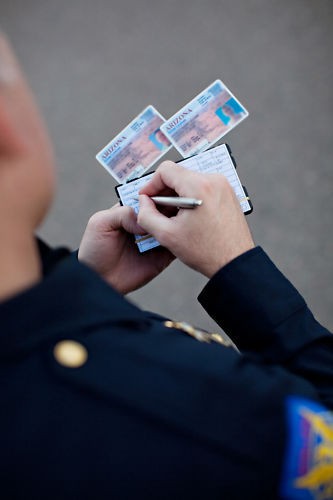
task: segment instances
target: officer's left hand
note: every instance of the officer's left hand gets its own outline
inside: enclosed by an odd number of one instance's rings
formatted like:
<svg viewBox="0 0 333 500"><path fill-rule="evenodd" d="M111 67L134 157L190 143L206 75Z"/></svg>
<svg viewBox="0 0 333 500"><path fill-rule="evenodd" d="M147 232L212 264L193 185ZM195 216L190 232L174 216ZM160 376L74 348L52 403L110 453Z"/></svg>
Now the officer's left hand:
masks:
<svg viewBox="0 0 333 500"><path fill-rule="evenodd" d="M97 272L120 293L125 294L135 290L146 284L159 274L170 264L174 257L168 250L160 247L141 254L135 244L133 234L144 234L145 232L137 223L137 216L131 208L116 205L110 209L98 212L90 218L79 249L79 259Z"/></svg>

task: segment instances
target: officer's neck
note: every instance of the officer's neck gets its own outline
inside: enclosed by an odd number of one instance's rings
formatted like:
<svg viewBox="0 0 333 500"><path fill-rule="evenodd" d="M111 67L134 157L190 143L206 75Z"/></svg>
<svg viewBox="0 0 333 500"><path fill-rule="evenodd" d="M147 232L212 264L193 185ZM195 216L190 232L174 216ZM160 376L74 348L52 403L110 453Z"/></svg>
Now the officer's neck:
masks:
<svg viewBox="0 0 333 500"><path fill-rule="evenodd" d="M38 282L41 278L41 265L38 251L34 237L29 231L25 231L20 228L7 227L0 222L0 303L29 288Z"/></svg>

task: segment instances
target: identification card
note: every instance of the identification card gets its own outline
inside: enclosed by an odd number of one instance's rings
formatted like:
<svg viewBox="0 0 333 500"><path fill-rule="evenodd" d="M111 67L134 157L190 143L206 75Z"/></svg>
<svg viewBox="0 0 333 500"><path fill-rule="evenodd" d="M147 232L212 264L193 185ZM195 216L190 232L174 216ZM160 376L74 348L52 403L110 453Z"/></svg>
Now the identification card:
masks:
<svg viewBox="0 0 333 500"><path fill-rule="evenodd" d="M193 171L203 173L222 173L227 179L234 190L244 213L247 214L252 211L252 205L241 183L228 147L225 143L219 146L187 159L179 162L178 165ZM150 173L129 183L117 186L116 190L122 204L130 206L138 213L139 209L139 202L137 201L139 190L150 180L154 173ZM146 251L159 245L159 243L150 235L136 235L135 240L141 253Z"/></svg>
<svg viewBox="0 0 333 500"><path fill-rule="evenodd" d="M183 157L187 158L200 152L204 151L213 145L248 116L248 112L224 84L221 80L217 80L192 100L169 119L161 126L161 130Z"/></svg>
<svg viewBox="0 0 333 500"><path fill-rule="evenodd" d="M150 168L169 151L172 146L161 130L161 126L165 121L164 117L152 106L150 105L139 115L120 133L101 150L95 157L107 171L120 183L124 183L140 176Z"/></svg>

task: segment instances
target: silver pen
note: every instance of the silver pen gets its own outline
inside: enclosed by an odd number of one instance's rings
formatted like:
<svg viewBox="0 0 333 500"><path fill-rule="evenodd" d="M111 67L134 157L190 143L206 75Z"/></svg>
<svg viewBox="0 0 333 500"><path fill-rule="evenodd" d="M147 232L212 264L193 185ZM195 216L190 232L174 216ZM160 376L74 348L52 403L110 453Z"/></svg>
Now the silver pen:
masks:
<svg viewBox="0 0 333 500"><path fill-rule="evenodd" d="M154 196L149 198L154 201L154 203L160 205L180 208L191 209L195 208L202 205L203 201L195 198L179 197ZM139 198L133 198L138 202Z"/></svg>

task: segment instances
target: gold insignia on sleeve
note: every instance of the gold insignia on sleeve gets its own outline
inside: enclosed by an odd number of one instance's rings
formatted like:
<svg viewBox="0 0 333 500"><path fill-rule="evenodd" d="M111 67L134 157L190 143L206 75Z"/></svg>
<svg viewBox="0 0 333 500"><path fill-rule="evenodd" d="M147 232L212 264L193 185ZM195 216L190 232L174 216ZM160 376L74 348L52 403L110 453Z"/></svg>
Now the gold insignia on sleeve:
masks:
<svg viewBox="0 0 333 500"><path fill-rule="evenodd" d="M188 323L184 322L180 322L168 320L164 322L164 326L168 328L179 330L191 336L197 340L201 342L209 343L214 342L218 343L227 347L231 347L237 350L236 346L235 346L231 340L224 338L221 334L217 333L210 333L200 329L194 327Z"/></svg>
<svg viewBox="0 0 333 500"><path fill-rule="evenodd" d="M295 482L296 488L303 488L311 492L316 500L328 500L333 498L333 434L332 415L330 412L317 414L309 410L302 410L302 417L309 423L311 432L310 436L311 440L307 452L307 457L311 465L308 470L297 478ZM330 423L328 423L328 419L330 419ZM328 417L326 421L326 414Z"/></svg>

